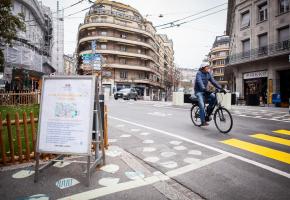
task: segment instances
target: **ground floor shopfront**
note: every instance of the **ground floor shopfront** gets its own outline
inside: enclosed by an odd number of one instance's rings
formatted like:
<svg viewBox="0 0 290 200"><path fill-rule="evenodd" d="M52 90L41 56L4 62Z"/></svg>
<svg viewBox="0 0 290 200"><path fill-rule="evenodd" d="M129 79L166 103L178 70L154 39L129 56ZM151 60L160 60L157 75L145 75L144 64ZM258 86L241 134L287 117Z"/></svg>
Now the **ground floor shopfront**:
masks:
<svg viewBox="0 0 290 200"><path fill-rule="evenodd" d="M257 105L272 104L272 98L274 93L274 96L280 95L281 103L276 103L277 106L285 107L289 106L290 90L290 64L286 58L282 59L273 59L262 61L250 62L232 66L232 80L230 83L230 88L232 92L237 92L239 97L244 98L246 105Z"/></svg>

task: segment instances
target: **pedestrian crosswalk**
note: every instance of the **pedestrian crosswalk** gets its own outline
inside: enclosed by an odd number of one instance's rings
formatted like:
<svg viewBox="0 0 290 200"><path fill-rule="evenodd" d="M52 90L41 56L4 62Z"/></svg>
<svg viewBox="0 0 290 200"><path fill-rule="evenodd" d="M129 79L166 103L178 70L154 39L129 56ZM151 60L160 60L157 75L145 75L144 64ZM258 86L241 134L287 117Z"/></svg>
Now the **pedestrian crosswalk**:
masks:
<svg viewBox="0 0 290 200"><path fill-rule="evenodd" d="M281 151L277 149L270 148L266 146L255 144L250 142L237 139L232 138L234 139L230 139L222 141L220 141L224 144L237 148L269 158L285 163L290 164L290 153L288 152ZM274 130L276 131L271 131L276 135L269 135L265 133L259 133L251 135L249 136L252 138L281 145L284 146L290 146L290 140L288 139L283 138L279 137L279 134L284 135L290 135L290 131L288 130Z"/></svg>

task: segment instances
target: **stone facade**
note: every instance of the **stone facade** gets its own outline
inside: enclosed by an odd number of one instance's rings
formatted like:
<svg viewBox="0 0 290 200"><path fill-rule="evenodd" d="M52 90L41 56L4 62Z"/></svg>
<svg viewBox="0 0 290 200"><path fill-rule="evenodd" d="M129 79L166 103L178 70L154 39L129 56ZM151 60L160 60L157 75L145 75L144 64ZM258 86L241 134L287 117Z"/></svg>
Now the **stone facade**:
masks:
<svg viewBox="0 0 290 200"><path fill-rule="evenodd" d="M92 53L91 46L91 41L96 40L96 52L102 55L103 65L103 86L110 88L111 93L126 87L135 87L143 99L160 100L166 96L171 96L175 71L174 64L174 59L173 42L164 35L157 34L155 29L152 23L143 18L137 10L128 5L111 1L104 0L98 1L91 7L89 12L85 15L84 23L79 26L77 53L78 57L77 66L78 73L83 74L91 73L90 65L83 63L82 55Z"/></svg>
<svg viewBox="0 0 290 200"><path fill-rule="evenodd" d="M281 106L287 106L290 95L290 65L289 61L290 47L290 15L289 8L290 0L229 0L228 8L227 33L230 37L230 52L229 61L226 69L226 73L230 82L230 88L234 91L239 92L241 96L245 98L247 104L252 105L257 105L261 103L272 103L272 94L281 94Z"/></svg>

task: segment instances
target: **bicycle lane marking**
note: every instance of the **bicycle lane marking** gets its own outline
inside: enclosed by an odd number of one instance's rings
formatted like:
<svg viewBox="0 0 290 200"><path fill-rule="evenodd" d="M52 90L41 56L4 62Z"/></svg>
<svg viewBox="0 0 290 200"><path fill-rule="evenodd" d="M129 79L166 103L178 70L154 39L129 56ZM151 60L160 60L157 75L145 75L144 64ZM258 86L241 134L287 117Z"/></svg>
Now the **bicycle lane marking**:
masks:
<svg viewBox="0 0 290 200"><path fill-rule="evenodd" d="M161 134L166 135L185 141L196 145L201 146L206 148L237 159L248 163L264 169L276 174L283 176L287 178L290 178L290 174L281 170L275 168L258 162L241 156L222 150L218 148L207 145L178 135L165 131L151 127L137 123L114 117L110 116L107 116L111 119L117 120L122 122L140 127L154 131Z"/></svg>

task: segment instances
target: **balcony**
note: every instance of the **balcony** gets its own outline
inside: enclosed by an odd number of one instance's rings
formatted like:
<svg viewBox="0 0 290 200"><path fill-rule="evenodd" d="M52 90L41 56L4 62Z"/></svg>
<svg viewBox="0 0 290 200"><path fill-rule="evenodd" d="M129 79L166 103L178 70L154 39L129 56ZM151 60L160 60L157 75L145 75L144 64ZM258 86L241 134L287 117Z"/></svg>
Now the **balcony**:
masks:
<svg viewBox="0 0 290 200"><path fill-rule="evenodd" d="M236 54L230 55L229 58L229 62L228 60L229 65L237 64L266 58L290 53L290 40L286 40L286 41L276 43L265 46L260 48L252 49L249 51L243 52Z"/></svg>
<svg viewBox="0 0 290 200"><path fill-rule="evenodd" d="M128 15L122 12L115 11L111 10L101 9L92 9L94 10L90 10L87 14L86 12L86 16L95 15L108 15L120 18L122 19L134 21L140 23L142 20L143 19L139 16Z"/></svg>

